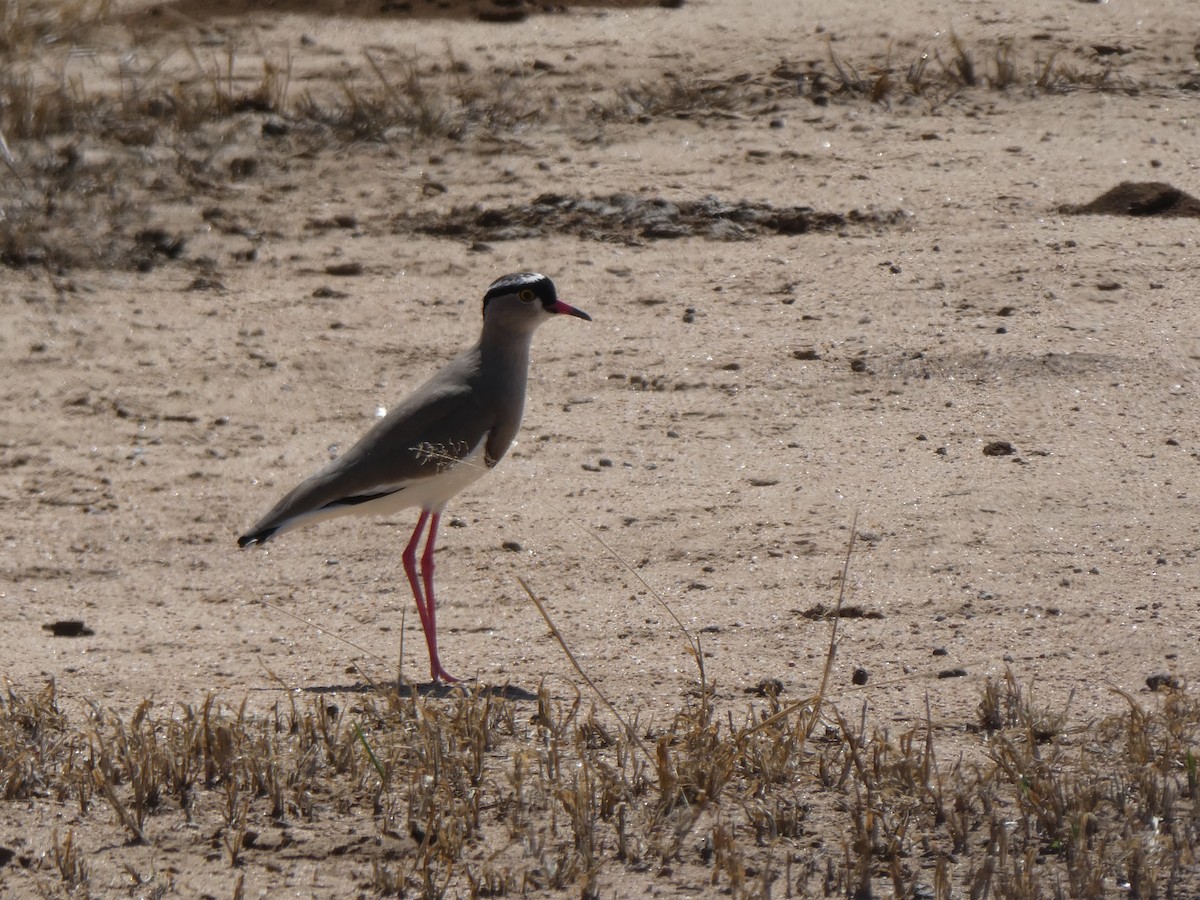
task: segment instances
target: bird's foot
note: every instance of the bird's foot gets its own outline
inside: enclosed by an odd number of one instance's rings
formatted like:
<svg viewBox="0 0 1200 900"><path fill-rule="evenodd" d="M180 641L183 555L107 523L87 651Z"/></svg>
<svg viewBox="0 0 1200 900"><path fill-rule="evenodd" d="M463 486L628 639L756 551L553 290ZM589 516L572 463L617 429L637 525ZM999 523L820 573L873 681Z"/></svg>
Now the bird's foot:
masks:
<svg viewBox="0 0 1200 900"><path fill-rule="evenodd" d="M460 683L461 680L451 675L442 667L440 663L436 662L431 664L431 675L432 679L435 684L440 683L453 684Z"/></svg>

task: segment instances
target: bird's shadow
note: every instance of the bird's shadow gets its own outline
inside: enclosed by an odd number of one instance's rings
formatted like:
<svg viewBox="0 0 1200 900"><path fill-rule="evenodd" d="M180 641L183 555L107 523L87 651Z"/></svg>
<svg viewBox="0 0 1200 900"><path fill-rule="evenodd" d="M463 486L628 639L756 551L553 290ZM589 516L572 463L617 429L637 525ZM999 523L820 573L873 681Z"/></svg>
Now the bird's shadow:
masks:
<svg viewBox="0 0 1200 900"><path fill-rule="evenodd" d="M431 682L419 684L409 682L380 681L343 685L314 685L301 688L302 693L317 695L334 694L365 694L393 692L406 695L410 694L415 690L419 697L448 698L460 691L512 701L536 701L539 695L516 685L487 685L465 682L450 684Z"/></svg>

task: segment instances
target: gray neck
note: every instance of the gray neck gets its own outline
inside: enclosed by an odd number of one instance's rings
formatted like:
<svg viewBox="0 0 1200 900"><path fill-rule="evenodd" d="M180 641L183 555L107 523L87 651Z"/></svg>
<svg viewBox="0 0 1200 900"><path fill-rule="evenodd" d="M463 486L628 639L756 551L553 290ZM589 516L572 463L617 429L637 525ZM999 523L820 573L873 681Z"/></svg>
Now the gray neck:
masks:
<svg viewBox="0 0 1200 900"><path fill-rule="evenodd" d="M485 326L478 345L480 387L490 399L488 405L495 417L493 429L488 438L488 453L492 465L504 455L517 433L523 416L532 336L532 329L517 330L499 327L494 323L489 323L492 327Z"/></svg>
<svg viewBox="0 0 1200 900"><path fill-rule="evenodd" d="M523 371L528 368L533 333L533 329L507 326L504 322L485 322L479 343L484 369L490 373L506 372L511 376L513 369L518 368Z"/></svg>
<svg viewBox="0 0 1200 900"><path fill-rule="evenodd" d="M515 400L518 404L523 400L529 365L531 345L533 334L532 330L507 328L498 324L486 323L479 342L481 373L491 388L502 388L513 396L501 400Z"/></svg>

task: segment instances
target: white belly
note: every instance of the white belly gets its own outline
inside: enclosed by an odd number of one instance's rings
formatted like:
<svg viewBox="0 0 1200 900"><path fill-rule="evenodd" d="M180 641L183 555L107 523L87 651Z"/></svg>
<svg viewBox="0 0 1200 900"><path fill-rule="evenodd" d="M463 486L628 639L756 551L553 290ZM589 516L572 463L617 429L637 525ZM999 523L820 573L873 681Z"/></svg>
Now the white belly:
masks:
<svg viewBox="0 0 1200 900"><path fill-rule="evenodd" d="M272 536L277 536L301 526L349 515L370 516L386 516L408 508L428 509L439 513L451 498L484 475L487 470L485 455L486 435L471 452L461 459L450 462L430 476L392 484L381 483L370 490L381 493L376 499L364 502L329 506L295 515L282 522Z"/></svg>
<svg viewBox="0 0 1200 900"><path fill-rule="evenodd" d="M345 511L366 515L388 515L403 509L415 507L440 511L450 499L483 476L488 470L485 460L486 436L467 456L446 466L434 475L409 482L401 489L375 500L349 508Z"/></svg>

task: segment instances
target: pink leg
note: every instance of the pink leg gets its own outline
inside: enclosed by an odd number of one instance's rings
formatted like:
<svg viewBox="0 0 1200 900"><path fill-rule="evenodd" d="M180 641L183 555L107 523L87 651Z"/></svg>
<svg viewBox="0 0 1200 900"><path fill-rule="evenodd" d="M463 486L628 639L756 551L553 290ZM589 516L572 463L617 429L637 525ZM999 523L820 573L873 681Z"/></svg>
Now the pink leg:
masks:
<svg viewBox="0 0 1200 900"><path fill-rule="evenodd" d="M411 537L402 555L403 564L415 601L423 632L428 637L430 627L428 609L418 576L418 572L416 564L416 552L419 545L421 536L429 516L429 510L422 510Z"/></svg>
<svg viewBox="0 0 1200 900"><path fill-rule="evenodd" d="M421 575L424 587L424 595L426 603L426 636L430 659L432 677L435 682L441 680L451 684L459 680L451 675L440 665L437 648L436 605L433 585L434 565L434 553L438 528L440 521L440 512L433 512L430 518L428 535L421 561Z"/></svg>

